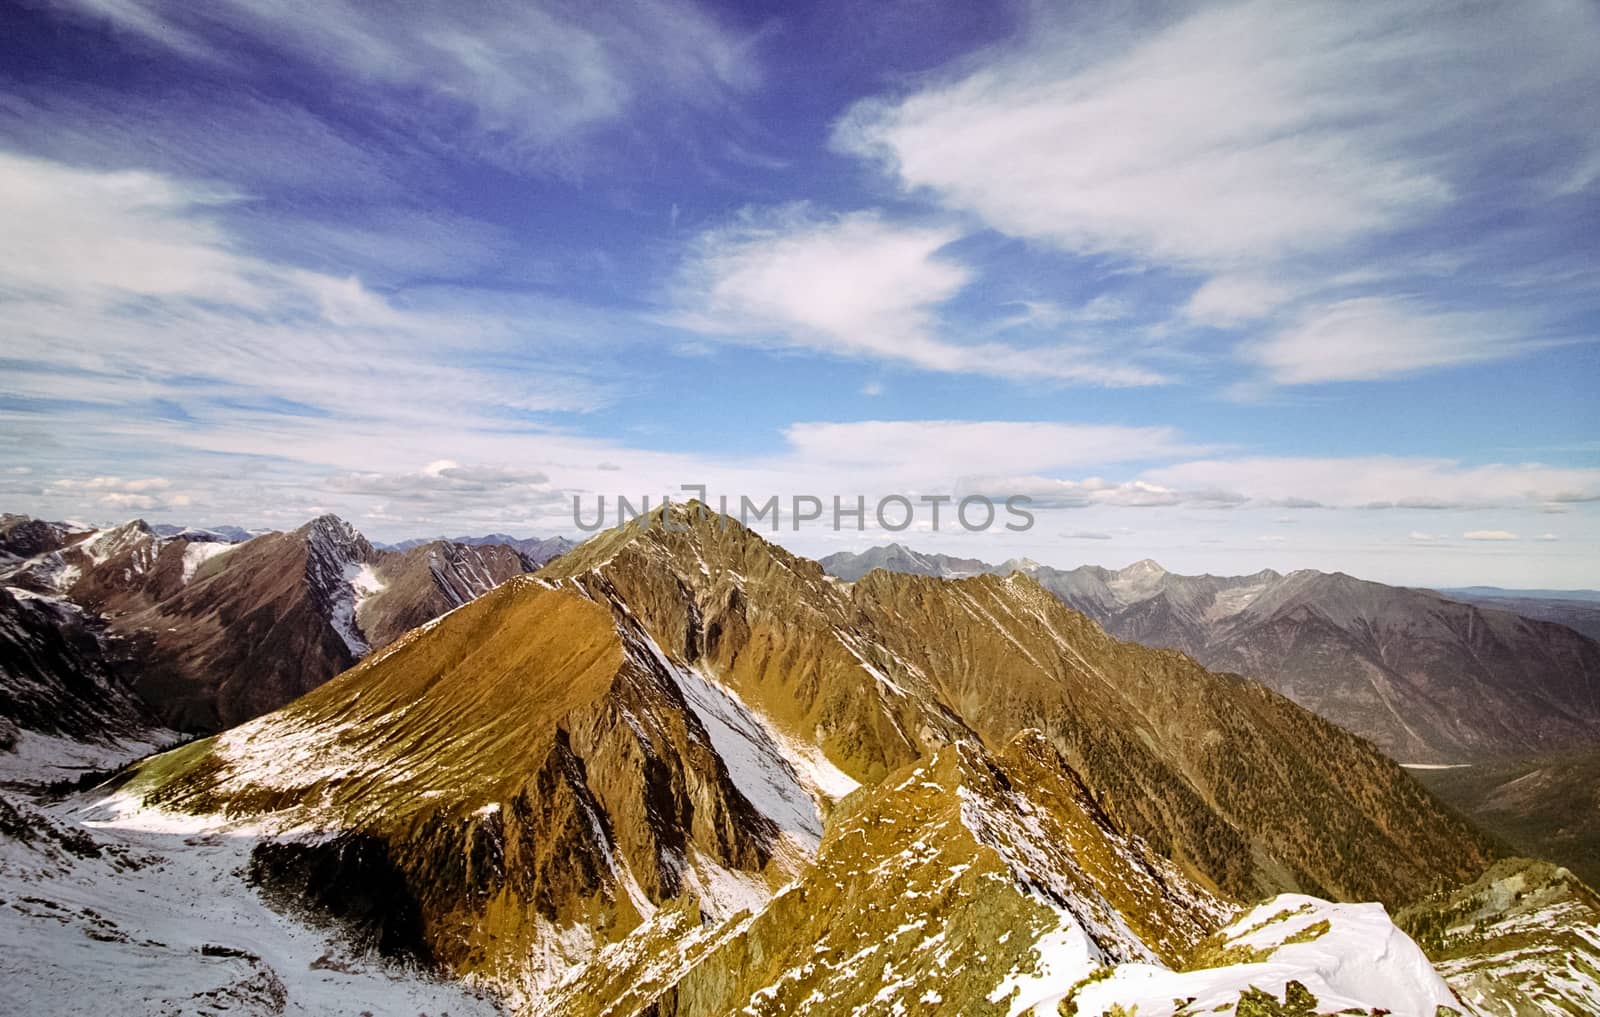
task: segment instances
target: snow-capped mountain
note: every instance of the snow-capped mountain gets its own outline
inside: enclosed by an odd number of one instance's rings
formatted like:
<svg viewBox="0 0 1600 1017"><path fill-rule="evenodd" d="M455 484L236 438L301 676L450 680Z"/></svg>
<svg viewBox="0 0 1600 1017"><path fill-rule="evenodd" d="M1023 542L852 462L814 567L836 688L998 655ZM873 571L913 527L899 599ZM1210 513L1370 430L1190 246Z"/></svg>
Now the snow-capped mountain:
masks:
<svg viewBox="0 0 1600 1017"><path fill-rule="evenodd" d="M1252 682L1205 671L1181 655L1115 641L1023 574L948 580L875 572L848 587L736 525L725 529L678 508L685 532L614 530L400 638L282 709L148 762L48 819L135 842L160 829L206 830L249 851L249 878L289 914L322 914L352 942L430 966L529 1014L975 1014L1165 1012L1191 994L1212 1012L1321 1012L1348 1006L1432 1015L1438 1005L1466 1007L1377 903L1398 907L1479 877L1496 849L1371 747ZM298 974L280 972L286 1000L296 1002Z"/></svg>
<svg viewBox="0 0 1600 1017"><path fill-rule="evenodd" d="M325 515L291 532L270 531L236 542L217 530L151 526L139 519L100 531L6 515L0 534L0 587L31 601L9 608L13 630L45 644L77 647L70 666L59 652L41 649L0 662L13 693L0 701L0 716L25 729L54 731L28 703L74 703L60 715L84 721L61 729L75 736L98 738L127 731L143 717L185 730L214 731L278 707L349 667L370 650L532 568L532 562L512 548L435 543L403 552L377 550L345 520Z"/></svg>

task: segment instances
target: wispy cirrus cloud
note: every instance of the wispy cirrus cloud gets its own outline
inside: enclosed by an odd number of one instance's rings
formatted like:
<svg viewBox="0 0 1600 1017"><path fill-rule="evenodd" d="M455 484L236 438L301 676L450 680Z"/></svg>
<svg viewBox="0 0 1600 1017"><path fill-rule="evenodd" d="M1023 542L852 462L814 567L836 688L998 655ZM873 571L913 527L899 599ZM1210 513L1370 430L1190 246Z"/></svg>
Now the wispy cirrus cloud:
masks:
<svg viewBox="0 0 1600 1017"><path fill-rule="evenodd" d="M1538 4L1483 4L1468 12L1445 2L1405 5L1246 1L1193 8L1165 21L1128 26L1062 23L1045 15L1023 42L951 80L857 106L839 125L834 142L843 150L876 159L908 189L929 191L947 206L971 210L999 230L1076 250L1119 253L1154 261L1222 265L1270 261L1297 252L1326 250L1434 211L1456 199L1486 149L1538 135L1540 157L1560 166L1587 133L1555 99L1570 98L1591 109L1597 72L1583 38L1592 38L1597 16L1590 6L1554 0ZM1506 127L1509 136L1483 136L1489 123Z"/></svg>
<svg viewBox="0 0 1600 1017"><path fill-rule="evenodd" d="M1201 9L1133 42L1101 36L1073 43L1064 26L1045 25L1030 42L964 76L899 98L861 104L841 123L835 142L844 150L876 159L909 190L927 190L948 206L972 210L995 228L1079 251L1123 253L1146 259L1214 265L1258 260L1347 241L1449 200L1450 186L1422 161L1396 150L1370 99L1381 83L1361 76L1408 55L1403 47L1366 48L1361 44L1401 18L1378 5L1340 12L1321 6L1254 3Z"/></svg>
<svg viewBox="0 0 1600 1017"><path fill-rule="evenodd" d="M586 328L580 310L544 303L533 327L525 321L528 306L508 307L491 295L466 307L397 300L352 278L324 274L250 254L220 222L217 211L240 198L228 189L142 171L99 172L0 152L0 305L6 320L6 370L0 381L11 418L48 410L57 430L100 442L143 435L185 447L232 451L250 442L244 435L266 436L264 452L296 430L314 432L326 448L339 430L392 435L423 426L450 432L528 427L530 413L590 410L608 401L608 382L590 378L583 366L554 352L561 341Z"/></svg>
<svg viewBox="0 0 1600 1017"><path fill-rule="evenodd" d="M1600 71L1588 41L1600 33L1600 10L1568 1L1394 4L1241 2L1183 6L1157 15L1037 7L1028 31L906 91L859 102L835 127L835 147L874 162L911 197L924 197L1003 232L1087 258L1106 258L1201 278L1187 302L1175 306L1175 323L1232 329L1270 321L1269 338L1242 343L1237 353L1271 385L1385 378L1528 353L1528 322L1458 311L1445 299L1429 310L1405 305L1408 267L1453 256L1449 277L1475 275L1476 287L1507 285L1505 273L1474 263L1473 251L1525 244L1530 222L1560 221L1562 206L1595 185L1595 144L1583 125L1600 115ZM1472 221L1465 244L1451 224ZM1571 261L1557 240L1556 261Z"/></svg>
<svg viewBox="0 0 1600 1017"><path fill-rule="evenodd" d="M827 215L803 204L746 212L731 223L701 234L680 279L675 299L681 309L672 319L677 325L736 341L762 342L849 357L896 362L925 370L1113 386L1156 384L1167 379L1138 365L1109 362L1089 345L1024 345L956 341L940 310L975 280L975 271L945 250L963 234L952 226L898 223L874 211Z"/></svg>
<svg viewBox="0 0 1600 1017"><path fill-rule="evenodd" d="M1563 499L1574 501L1600 497L1600 469L1554 467L1533 463L1471 466L1451 460L1392 456L1304 458L1248 457L1180 462L1146 471L1143 478L1180 490L1229 490L1254 503L1274 505L1295 501L1337 508L1406 510L1442 510L1504 506L1532 509Z"/></svg>
<svg viewBox="0 0 1600 1017"><path fill-rule="evenodd" d="M1159 460L1196 452L1202 448L1185 440L1176 429L1165 427L1137 427L1049 422L912 420L900 421L807 422L791 425L783 433L795 461L862 467L874 472L911 467L948 475L1040 472L1092 465Z"/></svg>
<svg viewBox="0 0 1600 1017"><path fill-rule="evenodd" d="M542 166L572 173L584 165L586 141L639 111L716 107L761 80L749 43L694 4L655 0L629 5L627 9L550 3L392 6L346 1L262 4L236 0L201 6L162 0L68 0L69 7L188 58L248 76L271 61L297 60L328 80L361 92L364 105L423 137L465 137L481 155L521 166Z"/></svg>
<svg viewBox="0 0 1600 1017"><path fill-rule="evenodd" d="M1284 328L1244 346L1244 356L1261 367L1273 382L1289 385L1393 378L1432 368L1496 360L1538 347L1534 328L1524 315L1502 312L1437 310L1412 300L1366 297L1310 307Z"/></svg>

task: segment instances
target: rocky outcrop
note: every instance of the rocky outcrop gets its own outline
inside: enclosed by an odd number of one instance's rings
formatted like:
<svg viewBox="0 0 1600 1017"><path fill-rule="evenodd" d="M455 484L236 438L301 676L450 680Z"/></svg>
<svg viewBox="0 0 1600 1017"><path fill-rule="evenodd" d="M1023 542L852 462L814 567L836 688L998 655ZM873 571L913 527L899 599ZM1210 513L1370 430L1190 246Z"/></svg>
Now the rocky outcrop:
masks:
<svg viewBox="0 0 1600 1017"><path fill-rule="evenodd" d="M12 736L0 736L0 752L11 749L18 728L83 740L99 740L134 734L153 725L154 719L128 685L129 664L123 651L94 616L63 600L0 587L0 715Z"/></svg>

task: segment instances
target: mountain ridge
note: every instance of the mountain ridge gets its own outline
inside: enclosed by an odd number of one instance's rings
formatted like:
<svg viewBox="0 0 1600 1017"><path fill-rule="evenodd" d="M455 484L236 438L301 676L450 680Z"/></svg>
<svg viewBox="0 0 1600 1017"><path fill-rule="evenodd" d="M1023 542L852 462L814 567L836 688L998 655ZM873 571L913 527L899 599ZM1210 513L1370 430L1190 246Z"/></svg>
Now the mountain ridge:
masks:
<svg viewBox="0 0 1600 1017"><path fill-rule="evenodd" d="M168 726L193 731L217 730L275 708L356 663L364 654L538 564L514 548L494 544L462 545L434 542L402 552L379 550L342 518L323 514L291 531L271 531L235 541L216 531L151 525L140 518L97 531L9 515L0 524L0 586L59 605L46 636L38 608L30 615L39 638L70 642L86 630L67 621L72 611L91 620L88 629L104 633L96 658L114 662L121 679L82 690L109 701L124 699L127 685L145 705L131 711L116 705L103 726L123 732L150 716ZM61 696L75 679L59 666L53 674L35 673L27 696ZM95 738L92 703L77 732ZM22 714L0 699L1 715Z"/></svg>
<svg viewBox="0 0 1600 1017"><path fill-rule="evenodd" d="M1600 643L1558 624L1453 600L1431 591L1386 586L1336 572L1264 570L1248 576L1180 576L1147 559L1118 571L1087 565L1067 571L1038 565L1026 571L1067 605L1091 616L1115 635L1150 645L1179 649L1211 667L1250 675L1377 744L1405 762L1442 763L1561 749L1600 741ZM1008 566L984 566L988 574L1005 574ZM939 555L922 558L939 565Z"/></svg>
<svg viewBox="0 0 1600 1017"><path fill-rule="evenodd" d="M275 902L354 920L353 933L540 1015L905 1014L934 1008L984 1017L1051 1011L1071 998L1085 1015L1140 1000L1140 1012L1165 1013L1136 987L1203 984L1217 1005L1244 1013L1257 992L1371 1007L1456 998L1378 907L1330 904L1304 894L1405 903L1476 878L1499 851L1375 750L1251 680L1206 671L1180 653L1119 642L1025 574L945 580L877 571L852 584L694 505L602 534L533 575L519 576L368 654L360 664L270 714L137 764L87 805L98 830L189 829L245 841L251 877ZM1326 933L1350 975L1332 974L1297 944ZM1264 943L1254 926L1283 920L1285 934ZM1262 963L1239 964L1229 943L1246 943Z"/></svg>

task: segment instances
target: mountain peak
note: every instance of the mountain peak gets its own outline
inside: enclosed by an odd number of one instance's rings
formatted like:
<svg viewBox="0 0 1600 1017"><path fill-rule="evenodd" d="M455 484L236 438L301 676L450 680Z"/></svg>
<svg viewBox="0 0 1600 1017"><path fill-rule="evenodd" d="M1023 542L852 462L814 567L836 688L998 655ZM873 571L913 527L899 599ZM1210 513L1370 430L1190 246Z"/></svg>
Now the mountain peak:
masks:
<svg viewBox="0 0 1600 1017"><path fill-rule="evenodd" d="M656 505L647 514L605 530L558 559L560 574L573 576L603 565L631 549L654 561L673 561L682 572L704 572L709 564L728 564L751 557L775 557L789 563L800 560L732 515L724 515L697 500Z"/></svg>
<svg viewBox="0 0 1600 1017"><path fill-rule="evenodd" d="M1150 576L1155 577L1167 575L1167 571L1158 563L1152 559L1144 558L1119 571L1119 575L1130 577Z"/></svg>
<svg viewBox="0 0 1600 1017"><path fill-rule="evenodd" d="M299 532L309 535L323 534L348 540L356 532L352 524L336 514L332 513L325 513L309 521L300 528Z"/></svg>

